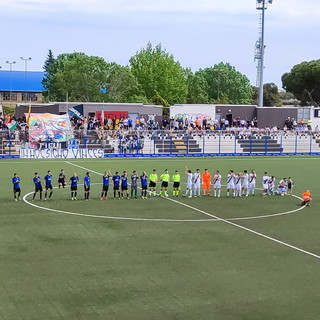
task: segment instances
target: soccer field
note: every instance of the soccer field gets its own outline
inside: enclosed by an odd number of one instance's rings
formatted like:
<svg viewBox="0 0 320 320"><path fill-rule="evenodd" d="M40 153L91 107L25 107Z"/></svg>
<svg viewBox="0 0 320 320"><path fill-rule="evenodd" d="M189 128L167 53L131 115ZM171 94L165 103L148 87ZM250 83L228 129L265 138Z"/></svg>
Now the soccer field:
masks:
<svg viewBox="0 0 320 320"><path fill-rule="evenodd" d="M318 179L319 157L229 157L231 158L166 159L32 160L0 160L1 175L0 184L1 216L0 233L0 320L121 319L246 319L251 320L282 319L319 319L320 309L319 301L320 256ZM258 176L257 187L261 187L261 177L265 171L279 179L292 176L295 183L293 191L299 198L304 189L310 189L314 199L310 207L300 207L301 200L293 196L261 196L261 190L256 190L256 197L227 198L224 186L221 198L206 197L188 199L181 196L185 189L186 176L184 172L185 165L192 170L208 168L212 175L218 168L222 175L222 183L226 185L226 176L230 168L237 172L255 169ZM179 198L142 198L132 199L114 200L110 189L108 201L100 201L102 173L109 168L113 172L126 170L130 175L133 170L151 172L155 167L160 175L167 168L171 174L178 169L183 181ZM51 201L32 201L33 186L32 179L35 171L43 178L48 169L52 171L55 187L62 168L69 178L75 171L80 177L78 201L70 201L70 187L55 189ZM15 171L21 178L23 200L15 202L13 198L11 179ZM84 201L82 180L88 170L92 175L91 201ZM172 186L170 182L169 193L171 197Z"/></svg>

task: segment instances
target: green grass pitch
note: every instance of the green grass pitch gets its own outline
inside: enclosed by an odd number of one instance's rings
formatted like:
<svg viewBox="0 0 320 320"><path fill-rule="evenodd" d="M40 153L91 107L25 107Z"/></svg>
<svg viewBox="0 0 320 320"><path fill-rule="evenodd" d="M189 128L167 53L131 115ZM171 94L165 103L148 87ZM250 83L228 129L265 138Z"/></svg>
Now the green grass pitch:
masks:
<svg viewBox="0 0 320 320"><path fill-rule="evenodd" d="M320 216L319 185L319 157L250 157L244 158L158 159L42 160L0 160L0 320L18 320L165 319L213 319L284 320L319 319L320 242L319 237ZM311 206L298 211L300 203L298 198L276 196L263 198L257 189L257 197L231 199L226 197L225 186L221 198L174 198L177 202L161 198L114 200L109 189L109 201L100 201L101 177L97 174L109 169L113 172L127 170L130 175L133 170L150 172L154 168L161 174L167 167L171 174L178 168L185 184L184 166L194 170L208 168L212 174L217 168L222 173L224 185L229 168L238 171L256 169L259 187L264 170L280 179L291 175L295 182L294 193L299 196L306 189L311 189L313 200ZM26 201L13 201L11 178L15 171L21 178L23 196L33 191L32 174L37 171L42 178L50 168L56 187L59 170L64 169L68 176L75 172L80 176L78 201L71 201L69 188L54 190L52 201L31 201L32 195L26 196ZM82 179L86 171L90 171L93 183L90 201L83 201ZM218 216L221 220L214 220L211 216ZM180 195L186 190L184 183Z"/></svg>

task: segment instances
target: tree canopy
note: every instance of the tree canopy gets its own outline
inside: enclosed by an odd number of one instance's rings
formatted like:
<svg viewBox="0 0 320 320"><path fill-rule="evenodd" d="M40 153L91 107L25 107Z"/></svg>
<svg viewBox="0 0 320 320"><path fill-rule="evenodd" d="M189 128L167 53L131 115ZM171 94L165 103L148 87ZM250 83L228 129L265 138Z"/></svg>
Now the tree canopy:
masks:
<svg viewBox="0 0 320 320"><path fill-rule="evenodd" d="M184 69L177 60L159 44L154 47L151 43L131 57L129 66L122 66L113 62L107 62L103 58L76 52L60 54L55 59L51 49L44 64L45 76L42 82L45 90L43 95L47 96L50 92L50 100L65 101L68 96L69 101L118 102L123 103L128 102L161 104L167 106L175 104L190 103L195 104L218 103L246 104L251 102L252 90L248 78L227 63L220 63L209 68L201 69L195 72L188 68Z"/></svg>
<svg viewBox="0 0 320 320"><path fill-rule="evenodd" d="M131 72L130 68L121 66L115 63L108 63L102 57L89 56L83 53L67 53L59 55L56 59L52 59L53 55L50 51L44 66L45 72L45 77L42 83L47 91L50 91L50 98L59 101L65 101L67 96L70 101L121 102L146 102L147 100L141 93L137 82Z"/></svg>
<svg viewBox="0 0 320 320"><path fill-rule="evenodd" d="M199 94L198 99L200 100L208 98L208 102L213 103L247 104L251 102L253 92L248 78L228 63L221 63L217 64L212 67L201 69L195 73L195 78L196 76L198 85L202 84L202 89L197 91Z"/></svg>
<svg viewBox="0 0 320 320"><path fill-rule="evenodd" d="M278 106L282 104L282 103L278 89L278 87L273 83L265 83L263 86L263 106ZM257 103L258 98L259 88L255 87L253 87L254 92L253 95L253 99L254 103Z"/></svg>
<svg viewBox="0 0 320 320"><path fill-rule="evenodd" d="M133 56L129 60L132 73L137 80L142 91L149 101L154 97L157 96L162 98L170 104L185 103L187 98L188 91L187 78L185 73L179 62L175 61L173 56L171 55L159 44L154 47L149 42L145 48L143 48Z"/></svg>
<svg viewBox="0 0 320 320"><path fill-rule="evenodd" d="M282 76L282 80L283 88L289 92L293 93L296 98L300 100L302 105L319 105L320 101L320 60L314 60L307 62L303 62L294 66L290 72L286 73Z"/></svg>

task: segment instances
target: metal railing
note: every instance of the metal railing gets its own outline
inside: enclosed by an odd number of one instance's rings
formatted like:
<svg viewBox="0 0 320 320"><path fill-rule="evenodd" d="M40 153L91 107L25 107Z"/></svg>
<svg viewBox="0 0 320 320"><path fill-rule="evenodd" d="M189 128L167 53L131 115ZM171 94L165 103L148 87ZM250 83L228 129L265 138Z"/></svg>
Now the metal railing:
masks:
<svg viewBox="0 0 320 320"><path fill-rule="evenodd" d="M254 131L236 130L216 131L204 130L182 131L158 130L151 131L143 130L111 130L105 131L94 130L90 131L75 131L75 137L65 142L55 142L49 139L45 141L29 142L25 133L8 132L0 132L2 134L0 154L8 155L25 154L27 158L32 152L40 152L49 154L55 152L74 153L78 150L93 150L103 156L116 155L131 156L142 155L235 155L310 154L320 154L320 133L309 131Z"/></svg>

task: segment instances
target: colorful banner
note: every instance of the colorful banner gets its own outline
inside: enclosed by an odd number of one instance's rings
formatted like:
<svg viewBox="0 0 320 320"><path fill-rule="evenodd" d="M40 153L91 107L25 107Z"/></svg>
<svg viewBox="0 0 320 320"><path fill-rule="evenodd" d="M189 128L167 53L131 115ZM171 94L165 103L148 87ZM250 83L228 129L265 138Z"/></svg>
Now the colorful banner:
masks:
<svg viewBox="0 0 320 320"><path fill-rule="evenodd" d="M67 141L74 138L73 129L72 129L69 117L67 114L61 115L56 115L47 113L41 114L35 113L31 113L29 119L29 142L45 142L49 141L56 142L60 142Z"/></svg>

